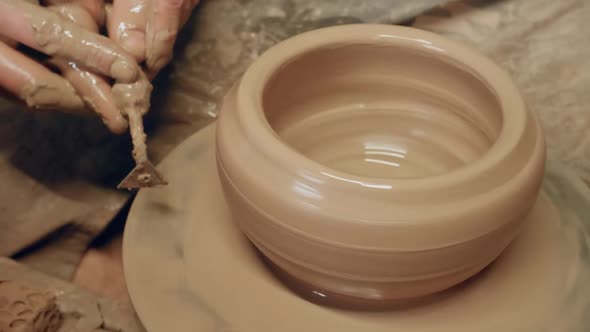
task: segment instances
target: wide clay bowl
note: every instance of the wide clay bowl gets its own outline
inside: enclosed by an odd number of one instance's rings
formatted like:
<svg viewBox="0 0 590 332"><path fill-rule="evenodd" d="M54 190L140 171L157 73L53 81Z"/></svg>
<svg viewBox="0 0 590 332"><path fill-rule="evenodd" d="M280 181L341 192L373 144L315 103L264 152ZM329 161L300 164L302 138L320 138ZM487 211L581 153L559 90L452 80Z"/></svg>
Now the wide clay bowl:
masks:
<svg viewBox="0 0 590 332"><path fill-rule="evenodd" d="M505 249L518 233L524 218L536 201L544 172L545 148L541 127L508 75L487 58L468 48L435 34L411 28L385 25L348 25L317 30L294 37L270 49L253 64L227 95L218 121L216 142L218 170L234 221L255 245L287 279L320 296L328 294L350 305L383 305L433 294L463 281L487 266Z"/></svg>

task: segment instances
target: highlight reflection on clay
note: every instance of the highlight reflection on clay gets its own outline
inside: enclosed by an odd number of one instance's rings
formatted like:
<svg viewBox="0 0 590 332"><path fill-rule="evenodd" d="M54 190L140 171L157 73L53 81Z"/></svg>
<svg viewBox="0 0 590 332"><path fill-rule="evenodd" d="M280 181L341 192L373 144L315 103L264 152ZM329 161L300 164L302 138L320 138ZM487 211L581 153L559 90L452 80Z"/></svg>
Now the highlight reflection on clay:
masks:
<svg viewBox="0 0 590 332"><path fill-rule="evenodd" d="M443 174L470 163L481 157L492 145L500 132L502 121L498 103L485 85L465 71L442 62L434 64L431 56L415 51L385 50L361 44L313 51L298 58L279 71L268 84L263 96L265 113L273 129L289 144L307 157L324 165L347 173L375 178L418 178ZM450 77L464 81L455 88L436 84L439 80L434 75ZM480 94L481 101L470 100ZM428 82L419 77L430 77Z"/></svg>
<svg viewBox="0 0 590 332"><path fill-rule="evenodd" d="M488 59L465 47L434 34L410 28L380 25L351 25L317 30L292 38L270 49L251 66L225 100L217 128L218 172L235 222L261 252L281 270L315 290L336 295L353 303L369 303L373 306L387 306L433 294L458 284L482 270L504 250L519 232L525 217L536 202L544 169L545 147L541 129L533 113L527 109L518 90L508 76Z"/></svg>
<svg viewBox="0 0 590 332"><path fill-rule="evenodd" d="M23 26L23 31L17 36L17 41L52 56L61 57L72 60L85 65L90 69L125 82L133 81L138 77L139 67L132 58L127 55L110 39L87 30L70 21L60 19L57 13L49 11L25 1L11 0L2 0L0 9L9 11L16 16L15 20L20 20L28 22L29 26ZM0 25L3 29L8 27Z"/></svg>
<svg viewBox="0 0 590 332"><path fill-rule="evenodd" d="M233 222L216 171L215 124L194 134L171 153L161 164L163 172L170 175L170 185L157 191L143 191L138 194L127 221L123 246L125 275L133 303L140 317L150 331L167 331L172 324L182 331L265 331L266 327L284 332L322 331L357 332L411 332L415 331L454 332L528 332L550 331L571 332L586 331L590 306L590 261L586 254L590 250L589 189L575 177L568 178L566 170L555 165L549 169L544 188L549 195L541 194L537 204L523 224L521 233L491 266L470 280L423 303L405 303L388 310L342 310L333 307L326 309L302 299L301 293L295 293L274 275ZM342 308L344 302L316 288L296 289L320 305L335 305Z"/></svg>
<svg viewBox="0 0 590 332"><path fill-rule="evenodd" d="M104 123L115 133L123 133L127 128L127 121L123 116L119 109L115 105L111 91L111 87L104 78L93 73L86 68L70 60L58 59L52 59L52 64L59 68L63 76L74 85L79 95L83 96L84 100L88 106L101 116ZM98 26L95 20L87 10L77 3L56 3L53 1L50 9L82 27L94 32L98 32Z"/></svg>

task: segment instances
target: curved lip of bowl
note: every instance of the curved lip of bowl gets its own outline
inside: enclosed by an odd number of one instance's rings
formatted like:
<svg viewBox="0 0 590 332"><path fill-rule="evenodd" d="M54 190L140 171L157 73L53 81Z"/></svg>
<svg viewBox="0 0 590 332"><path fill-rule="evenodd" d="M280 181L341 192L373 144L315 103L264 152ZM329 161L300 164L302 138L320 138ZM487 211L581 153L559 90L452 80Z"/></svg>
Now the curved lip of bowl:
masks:
<svg viewBox="0 0 590 332"><path fill-rule="evenodd" d="M507 73L486 57L465 46L433 33L409 27L373 24L353 24L320 29L301 34L278 44L265 53L246 71L239 84L237 94L237 104L241 105L237 115L247 138L270 159L277 161L283 161L282 165L297 165L315 173L326 175L337 180L343 180L368 186L384 186L391 190L400 190L421 187L441 187L471 179L481 173L500 165L516 147L526 128L526 106L521 94ZM263 108L262 101L265 86L272 78L274 73L298 57L314 50L355 44L371 46L400 47L415 49L434 56L451 64L456 63L483 82L496 97L502 114L502 128L494 143L481 157L470 163L446 173L422 178L396 179L365 177L347 173L324 165L310 159L284 142L267 121Z"/></svg>

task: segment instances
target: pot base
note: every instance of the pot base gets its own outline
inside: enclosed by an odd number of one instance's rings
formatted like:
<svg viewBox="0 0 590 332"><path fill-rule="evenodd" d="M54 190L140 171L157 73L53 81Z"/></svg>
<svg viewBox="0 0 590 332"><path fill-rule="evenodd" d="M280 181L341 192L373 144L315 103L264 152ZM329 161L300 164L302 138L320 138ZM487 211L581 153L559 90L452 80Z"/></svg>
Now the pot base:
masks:
<svg viewBox="0 0 590 332"><path fill-rule="evenodd" d="M319 288L295 277L279 267L261 253L259 258L264 261L268 268L283 284L300 297L312 303L320 305L339 309L355 311L379 311L402 310L427 304L440 298L447 292L452 292L451 289L437 293L424 296L410 298L378 299L374 299L350 296ZM477 273L482 269L478 268L474 271L470 270L463 274L469 276L476 275L471 278L477 278ZM452 280L451 284L455 285L457 283ZM469 282L469 279L463 282ZM461 287L459 285L454 287Z"/></svg>
<svg viewBox="0 0 590 332"><path fill-rule="evenodd" d="M300 296L312 302L337 308L367 311L380 311L400 308L422 303L426 300L433 300L440 293L474 276L489 264L486 264L427 279L420 279L405 281L380 283L352 281L333 277L304 268L275 255L258 242L250 238L252 242L271 271L290 289Z"/></svg>
<svg viewBox="0 0 590 332"><path fill-rule="evenodd" d="M590 207L590 195L587 188L558 171L549 171L545 187L551 198L543 194L523 232L492 265L474 278L433 298L387 311L371 312L330 308L311 303L296 295L273 275L250 243L233 224L222 194L215 166L214 129L213 125L192 136L167 157L160 170L169 177L170 185L165 188L141 190L130 211L124 238L124 268L131 298L141 320L150 332L186 331L298 332L302 331L373 332L420 331L449 332L536 331L544 330L568 332L589 330L590 304L590 258L584 254L590 248L590 221L583 215ZM551 201L559 203L557 210Z"/></svg>

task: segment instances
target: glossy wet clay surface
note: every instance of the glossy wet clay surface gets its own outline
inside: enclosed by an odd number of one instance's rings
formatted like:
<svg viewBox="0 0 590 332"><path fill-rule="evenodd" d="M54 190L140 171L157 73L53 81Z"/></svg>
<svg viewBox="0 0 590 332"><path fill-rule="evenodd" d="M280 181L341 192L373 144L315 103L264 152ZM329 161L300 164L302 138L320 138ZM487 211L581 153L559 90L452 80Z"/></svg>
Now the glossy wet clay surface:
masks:
<svg viewBox="0 0 590 332"><path fill-rule="evenodd" d="M287 143L306 156L326 166L355 175L382 178L415 178L443 174L475 160L487 151L497 136L502 124L501 115L494 96L480 79L450 60L433 59L422 52L363 45L353 45L314 51L303 55L280 69L270 81L264 93L264 108L271 126Z"/></svg>
<svg viewBox="0 0 590 332"><path fill-rule="evenodd" d="M149 332L182 331L218 332L223 331L261 332L273 331L296 332L304 331L371 332L498 332L583 332L588 330L590 313L590 261L587 253L590 246L590 226L587 212L590 201L588 189L576 179L560 170L550 169L545 185L545 191L533 213L524 226L523 232L499 259L481 274L426 304L382 312L369 312L338 310L310 303L293 293L278 280L261 260L251 244L232 222L215 169L214 128L208 127L185 142L162 163L162 171L170 177L170 186L156 190L148 189L140 192L130 213L124 240L125 273L133 303Z"/></svg>
<svg viewBox="0 0 590 332"><path fill-rule="evenodd" d="M402 26L364 24L325 28L299 35L271 48L252 65L227 96L217 124L216 148L219 175L234 222L266 257L291 276L320 290L385 307L398 301L418 298L439 292L466 280L492 262L513 240L537 198L541 184L545 159L543 134L535 115L527 107L517 88L503 70L475 50L438 35Z"/></svg>

